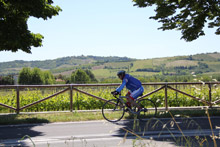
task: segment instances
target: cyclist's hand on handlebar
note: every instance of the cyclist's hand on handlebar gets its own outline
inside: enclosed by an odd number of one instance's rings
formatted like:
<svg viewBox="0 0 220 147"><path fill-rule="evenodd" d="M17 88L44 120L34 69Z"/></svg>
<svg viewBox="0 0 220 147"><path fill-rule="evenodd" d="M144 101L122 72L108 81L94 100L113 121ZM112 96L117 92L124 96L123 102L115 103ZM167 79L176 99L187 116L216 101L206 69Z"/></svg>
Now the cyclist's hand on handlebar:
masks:
<svg viewBox="0 0 220 147"><path fill-rule="evenodd" d="M119 94L119 92L115 91L111 92L111 94L115 96Z"/></svg>

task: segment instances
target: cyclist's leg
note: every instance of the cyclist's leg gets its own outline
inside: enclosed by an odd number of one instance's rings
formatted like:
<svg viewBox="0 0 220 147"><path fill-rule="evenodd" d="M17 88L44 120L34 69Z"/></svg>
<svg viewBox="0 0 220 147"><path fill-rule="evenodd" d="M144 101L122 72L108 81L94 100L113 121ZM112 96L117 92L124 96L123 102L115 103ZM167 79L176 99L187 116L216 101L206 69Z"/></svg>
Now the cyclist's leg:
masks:
<svg viewBox="0 0 220 147"><path fill-rule="evenodd" d="M135 102L135 98L136 99L141 95L143 94L144 90L145 89L141 86L140 88L132 92L131 93L129 96L130 100L132 105L138 107L136 108L141 109L141 107Z"/></svg>
<svg viewBox="0 0 220 147"><path fill-rule="evenodd" d="M136 100L132 97L131 96L127 97L127 99L128 103L127 103L129 107L129 103L131 106L136 106L138 108L142 108L134 101Z"/></svg>
<svg viewBox="0 0 220 147"><path fill-rule="evenodd" d="M132 101L130 100L130 96L131 92L129 91L126 95L127 103L126 101L127 107L131 108L131 105ZM132 97L132 99L133 99L133 98Z"/></svg>

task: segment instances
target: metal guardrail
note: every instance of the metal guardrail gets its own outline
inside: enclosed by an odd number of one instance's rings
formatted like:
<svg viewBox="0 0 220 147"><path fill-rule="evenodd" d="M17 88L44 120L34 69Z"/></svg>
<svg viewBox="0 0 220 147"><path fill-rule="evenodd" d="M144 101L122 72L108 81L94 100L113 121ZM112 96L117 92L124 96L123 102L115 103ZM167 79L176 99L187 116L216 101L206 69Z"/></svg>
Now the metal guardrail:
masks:
<svg viewBox="0 0 220 147"><path fill-rule="evenodd" d="M73 109L73 91L78 91L76 92L82 93L89 96L103 101L107 101L107 100L78 89L78 87L92 87L96 86L104 87L109 86L107 87L114 86L118 86L121 84L115 83L111 84L73 84L53 85L0 85L0 89L15 89L16 91L16 108L14 107L9 106L5 104L0 103L0 106L2 106L16 111L17 115L22 110L29 107L42 102L58 95L67 91L71 92L70 93L70 110L72 113ZM192 98L197 101L201 102L210 107L214 104L216 104L220 103L220 99L214 102L212 102L212 86L216 84L216 85L220 85L220 82L160 82L156 83L143 83L142 85L147 86L145 85L152 86L161 86L161 87L144 95L138 99L142 99L155 93L163 89L164 89L165 93L165 109L168 110L168 100L167 95L168 89L172 90ZM20 108L20 90L24 89L27 88L66 88L54 94L40 100L24 106ZM209 91L209 99L208 101L191 95L179 90L172 87L170 87L174 85L208 85Z"/></svg>

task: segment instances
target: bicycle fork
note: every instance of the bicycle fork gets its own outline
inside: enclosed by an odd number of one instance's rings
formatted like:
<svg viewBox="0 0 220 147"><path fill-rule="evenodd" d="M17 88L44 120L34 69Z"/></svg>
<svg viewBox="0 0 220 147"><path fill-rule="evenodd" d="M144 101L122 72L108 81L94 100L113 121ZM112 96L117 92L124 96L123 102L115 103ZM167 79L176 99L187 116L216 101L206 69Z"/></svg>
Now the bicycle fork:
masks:
<svg viewBox="0 0 220 147"><path fill-rule="evenodd" d="M115 106L114 111L116 110L119 105L119 107L123 107L123 105L121 106L120 105L120 101L123 101L121 103L124 104L125 104L125 105L128 109L130 113L137 115L141 112L136 112L134 111L129 107L128 106L124 101L123 99L119 99L118 97L117 102Z"/></svg>
<svg viewBox="0 0 220 147"><path fill-rule="evenodd" d="M114 109L113 108L114 111L117 110L118 105L120 107L121 107L120 104L120 99L117 99L117 102Z"/></svg>

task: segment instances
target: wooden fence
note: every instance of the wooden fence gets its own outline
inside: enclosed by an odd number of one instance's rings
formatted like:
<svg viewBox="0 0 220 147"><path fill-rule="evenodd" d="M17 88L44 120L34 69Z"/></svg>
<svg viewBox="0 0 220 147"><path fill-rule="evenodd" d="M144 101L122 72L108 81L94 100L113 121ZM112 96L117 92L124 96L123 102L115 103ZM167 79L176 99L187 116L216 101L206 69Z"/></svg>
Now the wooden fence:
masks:
<svg viewBox="0 0 220 147"><path fill-rule="evenodd" d="M70 106L70 110L72 113L73 109L73 91L78 91L76 92L82 93L89 96L103 101L107 101L108 100L102 98L86 92L79 89L79 87L98 87L96 86L104 87L119 86L119 84L66 84L64 85L0 85L0 89L15 89L16 91L16 108L14 107L9 106L5 104L0 103L0 107L1 106L17 111L16 112L18 115L20 111L24 109L32 106L54 97L58 95L67 91L69 91ZM216 104L220 103L220 100L215 100L217 101L212 102L212 89L213 85L219 85L220 83L220 82L195 82L191 83L187 82L174 82L176 83L170 82L161 83L145 83L142 85L155 86L160 86L160 87L146 94L138 99L142 99L151 95L163 89L164 89L165 95L165 109L168 110L168 99L167 97L168 89L172 90L187 96L206 105L210 107L214 104ZM20 90L24 89L27 88L64 88L64 89L51 95L40 100L24 106L20 108ZM198 97L196 97L172 87L172 86L176 85L208 85L209 91L209 96L208 100L205 100Z"/></svg>

